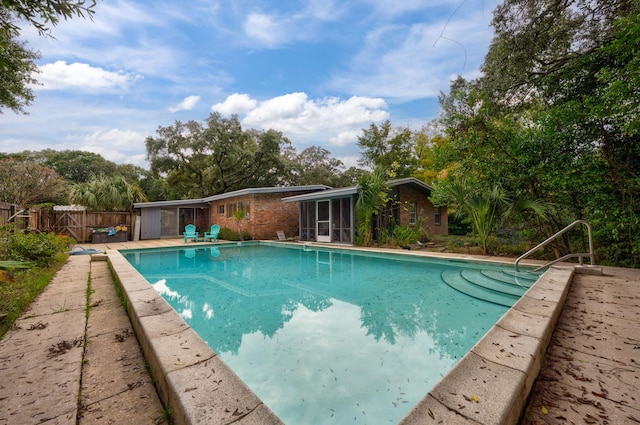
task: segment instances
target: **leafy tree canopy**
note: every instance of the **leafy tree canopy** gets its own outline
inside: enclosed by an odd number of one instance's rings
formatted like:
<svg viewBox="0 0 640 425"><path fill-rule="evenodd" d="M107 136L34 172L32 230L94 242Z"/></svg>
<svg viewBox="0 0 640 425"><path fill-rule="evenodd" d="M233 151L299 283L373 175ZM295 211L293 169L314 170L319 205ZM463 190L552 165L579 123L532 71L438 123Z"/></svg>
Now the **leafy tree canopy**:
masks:
<svg viewBox="0 0 640 425"><path fill-rule="evenodd" d="M34 61L40 57L39 53L28 49L24 43L19 41L20 28L16 22L22 21L36 28L42 36L51 36L50 29L62 19L68 19L74 17L92 18L96 4L96 0L77 0L73 1L65 0L3 0L0 4L0 114L5 107L17 113L26 113L25 109L34 99L34 94L30 86L38 83L34 75L39 71Z"/></svg>
<svg viewBox="0 0 640 425"><path fill-rule="evenodd" d="M373 169L379 167L388 169L395 168L397 177L401 178L411 176L416 169L418 164L418 158L416 152L416 141L413 132L408 128L394 128L388 119L379 126L371 122L369 129L363 129L363 134L358 137L358 145L362 150L359 165Z"/></svg>
<svg viewBox="0 0 640 425"><path fill-rule="evenodd" d="M638 94L638 48L640 37L639 13L640 3L634 0L595 1L585 0L506 0L494 13L495 36L483 66L484 76L472 82L459 78L452 83L449 94L441 96L442 114L441 121L450 140L437 156L442 165L449 164L449 178L472 177L481 186L490 187L500 180L509 194L538 200L549 207L546 221L537 219L527 222L527 228L537 231L540 238L551 235L576 218L589 219L594 227L601 262L640 266L640 153ZM569 250L569 239L564 239L558 251Z"/></svg>
<svg viewBox="0 0 640 425"><path fill-rule="evenodd" d="M50 35L50 27L58 24L61 18L66 20L73 17L92 18L97 1L78 0L74 1L64 0L3 0L0 6L0 10L3 12L0 16L0 27L17 35L21 29L15 23L16 20L24 20L36 28L41 35Z"/></svg>
<svg viewBox="0 0 640 425"><path fill-rule="evenodd" d="M340 187L345 185L341 170L344 166L343 162L331 157L329 151L319 146L310 146L299 153L292 148L287 155L289 167L290 180L290 184L295 185L303 185L322 184L333 187Z"/></svg>
<svg viewBox="0 0 640 425"><path fill-rule="evenodd" d="M12 110L17 113L25 113L24 108L33 101L34 97L32 90L29 86L38 83L33 75L37 72L37 67L34 61L39 58L39 54L26 48L24 43L16 40L14 35L8 30L4 28L0 28L0 114L3 107ZM7 13L0 9L0 18Z"/></svg>
<svg viewBox="0 0 640 425"><path fill-rule="evenodd" d="M261 132L253 130L244 131L236 115L225 119L218 113L212 113L203 123L192 121L184 123L176 121L174 125L158 128L156 137L146 138L147 159L150 161L152 173L157 177L165 177L173 192L165 194L167 199L204 197L249 187L276 186L282 179L284 165L280 154L282 149L291 143L279 132L271 130Z"/></svg>
<svg viewBox="0 0 640 425"><path fill-rule="evenodd" d="M38 203L51 202L58 202L62 200L66 197L67 186L63 179L51 169L35 162L26 161L22 161L6 158L0 160L0 201L15 204L24 207L30 206Z"/></svg>

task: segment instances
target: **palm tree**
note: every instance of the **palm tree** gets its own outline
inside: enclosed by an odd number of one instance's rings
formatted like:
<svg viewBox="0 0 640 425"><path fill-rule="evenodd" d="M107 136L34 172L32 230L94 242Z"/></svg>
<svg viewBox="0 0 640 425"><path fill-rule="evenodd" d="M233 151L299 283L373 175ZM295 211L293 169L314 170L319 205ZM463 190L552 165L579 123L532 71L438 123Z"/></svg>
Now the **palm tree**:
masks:
<svg viewBox="0 0 640 425"><path fill-rule="evenodd" d="M71 202L79 204L96 211L131 211L133 207L133 202L143 202L147 200L141 189L136 185L129 184L123 176L108 176L100 175L87 182L77 184L72 186L69 198Z"/></svg>
<svg viewBox="0 0 640 425"><path fill-rule="evenodd" d="M357 230L364 246L370 246L373 241L373 233L372 224L373 216L380 213L389 201L389 189L386 183L388 173L382 168L376 168L373 172L364 174L359 181L359 196L355 206L355 214L359 224Z"/></svg>
<svg viewBox="0 0 640 425"><path fill-rule="evenodd" d="M541 219L546 219L546 207L538 201L522 198L512 199L499 182L488 187L482 186L462 177L449 179L436 185L436 196L432 197L436 203L447 204L459 216L466 216L469 220L472 228L478 240L479 245L485 254L489 251L488 243L490 235L495 231L503 220L512 215L527 210L531 210Z"/></svg>

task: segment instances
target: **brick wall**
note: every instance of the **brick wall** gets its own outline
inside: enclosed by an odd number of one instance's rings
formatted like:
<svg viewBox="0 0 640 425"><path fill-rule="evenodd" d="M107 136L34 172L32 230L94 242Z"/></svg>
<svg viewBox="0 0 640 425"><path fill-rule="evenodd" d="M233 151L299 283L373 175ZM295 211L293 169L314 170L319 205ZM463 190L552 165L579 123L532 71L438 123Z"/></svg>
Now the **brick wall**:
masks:
<svg viewBox="0 0 640 425"><path fill-rule="evenodd" d="M238 227L236 222L232 217L228 217L228 206L232 203L248 203L250 207L250 214L248 219L244 219L241 224L242 230L248 233L255 239L277 239L276 231L284 230L286 237L297 237L299 233L299 223L298 202L285 203L280 200L285 197L291 196L291 192L277 192L279 193L255 194L236 197L211 202L211 223L237 231ZM220 204L224 206L224 214L218 214ZM303 192L296 192L296 194L303 194Z"/></svg>
<svg viewBox="0 0 640 425"><path fill-rule="evenodd" d="M400 224L404 225L408 225L409 221L409 203L416 203L417 219L425 218L422 225L428 234L448 234L448 229L447 212L446 207L441 207L440 224L436 224L435 219L435 208L424 193L403 185L399 187Z"/></svg>

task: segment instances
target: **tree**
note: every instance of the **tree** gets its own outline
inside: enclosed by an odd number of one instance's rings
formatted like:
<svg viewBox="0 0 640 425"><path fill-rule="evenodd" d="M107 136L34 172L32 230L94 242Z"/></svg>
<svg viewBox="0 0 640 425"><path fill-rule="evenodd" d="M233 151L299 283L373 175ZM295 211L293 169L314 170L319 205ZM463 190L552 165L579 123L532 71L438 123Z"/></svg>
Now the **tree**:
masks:
<svg viewBox="0 0 640 425"><path fill-rule="evenodd" d="M355 215L358 222L357 228L359 238L362 238L362 244L365 246L371 246L373 239L373 218L382 212L389 200L389 188L386 183L388 176L388 172L380 166L370 172L365 173L360 179L358 197L355 207Z"/></svg>
<svg viewBox="0 0 640 425"><path fill-rule="evenodd" d="M15 34L19 33L20 29L14 22L14 20L23 20L35 27L41 35L50 36L50 26L56 26L62 18L66 20L75 16L84 18L88 17L91 18L94 13L94 8L96 5L96 0L87 1L83 0L70 1L68 0L33 0L29 1L19 0L3 0L1 6L3 13L0 17L0 27Z"/></svg>
<svg viewBox="0 0 640 425"><path fill-rule="evenodd" d="M640 265L640 197L640 141L638 133L638 114L637 77L640 2L632 0L601 1L579 0L506 0L494 13L495 36L483 66L484 76L474 81L455 80L448 96L441 96L442 120L450 140L438 160L456 168L458 174L470 176L487 187L500 180L509 194L540 200L551 206L546 222L530 217L527 228L536 230L540 237L547 237L577 218L591 220L594 228L600 262L624 265ZM566 237L557 251L568 249L570 240Z"/></svg>
<svg viewBox="0 0 640 425"><path fill-rule="evenodd" d="M359 162L361 166L372 168L381 167L389 169L393 166L396 171L396 176L400 178L411 176L417 168L418 158L416 154L414 135L410 129L406 128L393 128L388 120L378 126L373 122L368 129L364 129L362 135L358 137L358 146L363 150Z"/></svg>
<svg viewBox="0 0 640 425"><path fill-rule="evenodd" d="M151 164L151 171L157 177L166 177L168 185L176 191L167 197L204 197L249 187L271 186L277 184L284 172L284 166L280 155L281 149L290 143L281 133L274 130L259 132L255 130L243 131L237 117L224 118L218 113L212 113L206 120L206 126L196 121L184 123L177 121L171 126L158 128L156 137L146 138L147 158Z"/></svg>
<svg viewBox="0 0 640 425"><path fill-rule="evenodd" d="M8 30L0 27L0 114L3 106L17 113L25 113L24 108L32 102L34 98L33 92L30 86L37 83L33 75L38 69L34 61L40 57L38 53L27 49L24 44L16 40ZM0 8L0 16L4 13Z"/></svg>
<svg viewBox="0 0 640 425"><path fill-rule="evenodd" d="M123 176L114 176L110 177L101 175L88 182L79 183L72 186L69 198L72 203L80 204L94 211L133 211L133 203L138 202L143 202L147 200L139 187L129 184Z"/></svg>
<svg viewBox="0 0 640 425"><path fill-rule="evenodd" d="M39 203L50 202L56 202L62 199L66 195L67 187L63 179L59 176L51 169L34 162L11 159L0 159L0 201L26 207Z"/></svg>
<svg viewBox="0 0 640 425"><path fill-rule="evenodd" d="M244 220L246 216L245 211L242 209L238 209L234 211L233 216L234 222L235 220L238 227L239 240L243 241L242 224L242 220Z"/></svg>
<svg viewBox="0 0 640 425"><path fill-rule="evenodd" d="M87 182L95 178L96 175L114 176L119 167L113 162L107 160L100 155L92 152L73 150L56 151L51 149L47 149L37 152L24 152L27 158L38 162L55 170L58 174L71 183L78 183Z"/></svg>
<svg viewBox="0 0 640 425"><path fill-rule="evenodd" d="M490 250L489 244L490 238L498 228L500 224L510 216L516 213L528 209L536 213L538 217L546 218L546 211L542 203L521 198L515 201L499 182L489 186L485 186L464 177L456 178L449 178L436 184L432 201L437 205L446 205L459 216L465 216L469 221L480 246L486 255Z"/></svg>
<svg viewBox="0 0 640 425"><path fill-rule="evenodd" d="M96 1L78 0L74 1L62 0L37 0L33 1L15 0L3 0L0 6L0 114L3 106L17 113L26 113L24 108L34 100L33 90L29 86L37 83L33 75L38 70L35 60L39 58L39 53L27 49L25 45L17 40L20 34L20 28L15 22L22 21L35 27L41 35L50 36L50 27L55 25L62 19L68 19L75 16L80 17L92 17Z"/></svg>
<svg viewBox="0 0 640 425"><path fill-rule="evenodd" d="M446 165L442 165L438 159L441 155L441 151L447 148L447 144L449 139L438 127L438 122L434 119L428 126L424 126L415 136L416 150L416 155L418 159L418 165L412 176L430 185L440 175L446 171Z"/></svg>
<svg viewBox="0 0 640 425"><path fill-rule="evenodd" d="M331 157L328 150L318 146L311 146L298 153L293 153L293 155L289 155L289 159L291 178L291 183L295 185L305 185L322 184L333 187L340 186L342 172L339 170L344 167L342 161Z"/></svg>

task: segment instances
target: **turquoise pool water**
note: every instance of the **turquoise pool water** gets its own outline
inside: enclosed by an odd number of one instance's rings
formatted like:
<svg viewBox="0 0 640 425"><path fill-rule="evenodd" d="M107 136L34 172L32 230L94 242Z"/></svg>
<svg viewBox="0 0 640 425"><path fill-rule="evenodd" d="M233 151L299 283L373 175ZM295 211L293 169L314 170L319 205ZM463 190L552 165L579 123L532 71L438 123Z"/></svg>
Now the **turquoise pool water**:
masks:
<svg viewBox="0 0 640 425"><path fill-rule="evenodd" d="M444 284L440 277L443 270L492 266L391 255L366 255L345 250L306 249L275 244L248 244L241 246L233 245L126 251L122 253L206 342L287 425L328 423L395 424L426 394L505 312L507 308L466 296Z"/></svg>

